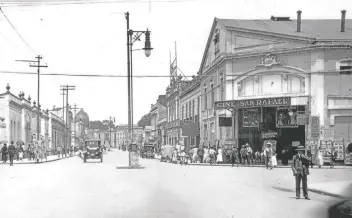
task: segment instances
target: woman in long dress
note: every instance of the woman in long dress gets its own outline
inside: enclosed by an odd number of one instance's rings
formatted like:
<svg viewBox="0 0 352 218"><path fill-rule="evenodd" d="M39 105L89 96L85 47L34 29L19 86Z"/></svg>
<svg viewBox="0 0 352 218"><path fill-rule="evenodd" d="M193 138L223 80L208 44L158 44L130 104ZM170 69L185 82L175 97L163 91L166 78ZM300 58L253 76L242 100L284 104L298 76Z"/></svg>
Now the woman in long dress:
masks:
<svg viewBox="0 0 352 218"><path fill-rule="evenodd" d="M209 161L209 148L205 148L204 150L204 154L203 163L208 163Z"/></svg>
<svg viewBox="0 0 352 218"><path fill-rule="evenodd" d="M217 163L222 163L223 161L223 155L221 146L218 150L217 159Z"/></svg>

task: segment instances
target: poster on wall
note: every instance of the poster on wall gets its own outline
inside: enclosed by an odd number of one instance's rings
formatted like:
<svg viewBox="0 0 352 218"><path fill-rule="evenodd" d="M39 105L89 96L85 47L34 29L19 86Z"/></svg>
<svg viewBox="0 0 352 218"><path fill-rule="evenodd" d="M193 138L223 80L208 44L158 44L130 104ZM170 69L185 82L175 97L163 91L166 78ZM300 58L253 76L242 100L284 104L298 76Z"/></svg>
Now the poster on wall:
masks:
<svg viewBox="0 0 352 218"><path fill-rule="evenodd" d="M319 151L322 153L323 157L324 163L327 162L329 163L331 159L331 154L330 156L332 145L332 141L330 140L321 140L320 143L319 147Z"/></svg>
<svg viewBox="0 0 352 218"><path fill-rule="evenodd" d="M294 128L298 127L297 118L297 108L296 106L293 106L289 107L278 107L276 113L276 127L279 128Z"/></svg>
<svg viewBox="0 0 352 218"><path fill-rule="evenodd" d="M246 109L244 110L243 111L243 127L259 127L259 123L260 119L259 114L259 110L257 109Z"/></svg>
<svg viewBox="0 0 352 218"><path fill-rule="evenodd" d="M337 150L337 160L344 160L344 142L342 141L333 141L333 146L335 150L336 152Z"/></svg>
<svg viewBox="0 0 352 218"><path fill-rule="evenodd" d="M309 150L310 148L312 156L312 160L316 160L317 156L317 153L319 141L317 140L306 140L306 149Z"/></svg>

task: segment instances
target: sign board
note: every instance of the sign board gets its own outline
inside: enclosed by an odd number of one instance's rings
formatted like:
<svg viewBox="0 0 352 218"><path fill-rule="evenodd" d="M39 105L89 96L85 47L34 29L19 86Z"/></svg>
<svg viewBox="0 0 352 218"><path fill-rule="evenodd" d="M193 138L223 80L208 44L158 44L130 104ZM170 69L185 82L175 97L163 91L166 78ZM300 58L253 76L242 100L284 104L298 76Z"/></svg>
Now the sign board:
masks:
<svg viewBox="0 0 352 218"><path fill-rule="evenodd" d="M309 115L304 113L297 113L297 124L300 125L304 125L309 124Z"/></svg>
<svg viewBox="0 0 352 218"><path fill-rule="evenodd" d="M344 160L344 142L342 141L333 141L333 146L335 150L336 152L337 150L337 160Z"/></svg>
<svg viewBox="0 0 352 218"><path fill-rule="evenodd" d="M215 110L219 110L235 108L245 108L266 107L287 106L291 105L291 98L289 97L282 97L278 98L267 98L259 99L241 100L221 101L216 101L214 104Z"/></svg>
<svg viewBox="0 0 352 218"><path fill-rule="evenodd" d="M261 136L263 139L275 138L278 137L278 133L276 132L268 132L266 133L262 133Z"/></svg>
<svg viewBox="0 0 352 218"><path fill-rule="evenodd" d="M312 116L311 119L311 138L315 139L319 139L320 135L320 120L318 116Z"/></svg>
<svg viewBox="0 0 352 218"><path fill-rule="evenodd" d="M237 140L232 138L227 138L224 143L224 147L231 147L232 150L232 147L236 147L237 149Z"/></svg>
<svg viewBox="0 0 352 218"><path fill-rule="evenodd" d="M331 159L331 155L329 154L331 154L332 142L331 140L321 140L320 143L318 150L322 152L320 153L322 153L324 162L325 162L329 163Z"/></svg>
<svg viewBox="0 0 352 218"><path fill-rule="evenodd" d="M350 154L345 154L344 164L348 165L352 163L351 161L351 157L352 157Z"/></svg>
<svg viewBox="0 0 352 218"><path fill-rule="evenodd" d="M323 136L325 140L333 140L333 129L329 127L323 127L322 129L321 127L322 135Z"/></svg>

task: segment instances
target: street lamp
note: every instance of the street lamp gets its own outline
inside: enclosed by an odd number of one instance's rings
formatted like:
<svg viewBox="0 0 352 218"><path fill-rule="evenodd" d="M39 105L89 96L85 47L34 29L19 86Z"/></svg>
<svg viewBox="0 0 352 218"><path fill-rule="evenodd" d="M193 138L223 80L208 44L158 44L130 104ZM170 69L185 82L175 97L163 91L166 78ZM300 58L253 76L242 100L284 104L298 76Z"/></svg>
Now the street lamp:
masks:
<svg viewBox="0 0 352 218"><path fill-rule="evenodd" d="M128 82L128 127L129 135L128 139L129 139L131 144L133 141L133 86L132 65L133 67L132 60L132 54L133 50L132 49L133 45L136 41L140 41L141 36L144 34L145 36L145 45L143 49L147 58L151 55L151 51L153 48L151 47L150 36L150 32L148 29L145 31L135 31L129 28L129 13L128 11L125 15L127 23L127 62L128 70L127 68L128 76L127 74ZM130 166L134 166L133 162L137 162L138 160L138 156L133 152L129 154L131 158L133 156L134 161L129 160Z"/></svg>

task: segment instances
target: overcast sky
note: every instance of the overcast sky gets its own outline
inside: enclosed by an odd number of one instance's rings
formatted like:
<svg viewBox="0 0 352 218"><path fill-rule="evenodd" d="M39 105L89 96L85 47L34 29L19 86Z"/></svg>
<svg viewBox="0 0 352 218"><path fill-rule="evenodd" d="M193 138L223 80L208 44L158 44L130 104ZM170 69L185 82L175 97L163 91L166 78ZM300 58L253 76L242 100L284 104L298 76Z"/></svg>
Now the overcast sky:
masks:
<svg viewBox="0 0 352 218"><path fill-rule="evenodd" d="M50 67L42 69L42 73L93 74L104 74L127 75L126 46L126 21L123 12L130 11L130 28L136 30L151 30L151 42L154 49L150 57L145 57L143 51L135 51L133 59L134 75L169 75L169 51L174 51L174 42L177 41L178 66L187 75L195 75L199 68L206 42L214 17L240 19L269 19L271 15L282 16L289 16L295 20L297 10L303 10L302 19L340 19L340 10L347 9L347 19L352 11L350 0L268 0L264 1L254 0L213 0L173 1L161 2L164 0L152 1L150 5L147 1L130 0L117 3L61 5L57 6L4 7L8 4L2 4L2 9L17 30L34 51L29 48L19 37L0 12L0 71L36 72L36 68L29 68L28 63L14 62L20 59L33 60L37 54L43 55L43 60ZM62 97L60 93L60 85L75 85L77 90L69 92L69 101L71 105L75 103L89 114L91 120L102 120L114 116L118 124L127 123L127 78L66 77L62 76L41 76L41 104L43 109L62 106ZM155 103L158 95L164 94L169 82L169 78L134 78L134 123L150 110L151 104ZM9 83L14 94L24 91L26 95L30 94L33 100L37 100L37 77L33 75L0 74L0 92L6 92L5 85ZM137 42L133 47L137 49L144 47L144 36L141 42ZM88 0L75 0L86 2Z"/></svg>

